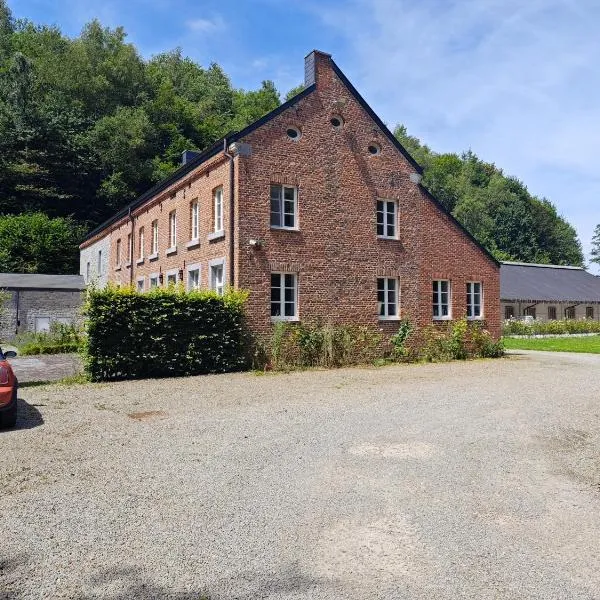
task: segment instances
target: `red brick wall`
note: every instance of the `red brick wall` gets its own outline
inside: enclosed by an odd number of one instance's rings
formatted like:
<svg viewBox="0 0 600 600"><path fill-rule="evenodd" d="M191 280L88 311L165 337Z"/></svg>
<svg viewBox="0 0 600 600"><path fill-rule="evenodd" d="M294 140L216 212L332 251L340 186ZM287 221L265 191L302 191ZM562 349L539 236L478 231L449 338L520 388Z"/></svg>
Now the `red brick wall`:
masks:
<svg viewBox="0 0 600 600"><path fill-rule="evenodd" d="M300 319L372 325L391 335L397 328L399 322L378 320L376 284L378 277L398 277L400 285L400 315L422 326L432 322L432 279L450 279L452 286L452 317L464 316L466 309L466 282L471 280L483 282L485 316L492 334L500 335L499 269L409 177L416 170L383 133L333 71L328 56L316 54L317 90L241 140L251 146L251 156L237 156L235 162L234 270L236 286L250 290L248 314L253 329L266 334L271 330L270 305L270 272L287 271L298 273ZM127 236L132 226L127 218L111 227L106 234L111 235L110 281L126 284L144 275L147 289L150 274L169 271L182 269L187 283L187 265L201 263L201 287L208 287L208 261L226 257L225 274L229 282L229 161L221 153L189 174L135 212L133 265L126 268ZM299 231L270 229L270 183L297 185ZM399 240L381 240L376 237L376 199L397 199ZM208 235L213 229L213 189L222 184L225 238L209 242ZM190 202L197 197L200 204L200 246L186 249L190 236ZM176 207L178 218L178 253L166 257L169 227L168 214ZM151 222L159 219L159 258L150 262L152 235ZM144 263L137 265L138 230L143 225L145 230ZM303 135L298 142L289 140L285 132L289 126L299 127ZM345 126L336 130L329 121L334 114L343 117ZM116 267L116 240L121 238L122 269ZM379 156L370 155L366 147L375 141L381 148ZM249 246L250 239L263 239L266 245L261 249Z"/></svg>
<svg viewBox="0 0 600 600"><path fill-rule="evenodd" d="M209 287L208 268L208 261L225 257L225 278L228 282L229 244L229 162L223 156L219 155L164 192L158 197L134 212L134 246L132 267L126 267L127 237L131 230L131 224L128 218L111 230L111 258L109 268L110 281L128 286L131 277L134 286L138 278L145 277L145 289L148 289L150 275L163 272L163 284L167 282L167 272L183 270L183 283L187 285L187 266L201 264L200 283L202 287ZM213 192L219 186L223 186L223 203L225 236L215 240L209 240L208 236L213 230ZM191 234L191 202L197 199L199 204L199 245L187 247ZM176 209L177 219L177 253L166 255L169 245L169 213ZM152 249L152 222L158 219L159 235L159 255L157 259L149 260ZM139 228L144 226L144 262L138 265ZM116 262L116 241L121 238L122 267L118 269Z"/></svg>
<svg viewBox="0 0 600 600"><path fill-rule="evenodd" d="M238 201L239 285L250 290L249 317L255 329L266 332L270 329L270 272L280 270L298 272L300 319L377 325L390 334L397 328L397 322L379 321L377 314L376 279L381 276L399 277L401 292L401 314L422 326L432 322L432 277L450 279L454 288L452 312L455 317L465 315L467 279L482 280L485 292L485 312L492 332L499 336L499 269L408 177L416 170L398 151L333 72L328 57L317 54L317 90L248 136L244 141L251 145L252 156L239 158ZM283 231L270 229L270 183L285 183L298 186L299 210L299 231ZM376 198L395 199L399 205L399 240L379 240L376 235ZM286 135L287 126L297 126L303 134L299 141L292 141ZM344 127L336 131L329 122L334 114L343 116ZM260 251L248 245L251 238L264 238L265 246ZM371 141L380 144L381 155L373 156L366 150Z"/></svg>

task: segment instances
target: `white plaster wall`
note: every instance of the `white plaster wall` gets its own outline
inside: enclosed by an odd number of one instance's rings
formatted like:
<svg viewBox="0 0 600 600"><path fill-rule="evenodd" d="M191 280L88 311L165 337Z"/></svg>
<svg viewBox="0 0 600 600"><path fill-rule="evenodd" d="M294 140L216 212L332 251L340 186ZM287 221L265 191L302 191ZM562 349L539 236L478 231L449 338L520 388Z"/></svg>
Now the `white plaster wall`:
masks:
<svg viewBox="0 0 600 600"><path fill-rule="evenodd" d="M92 284L100 288L105 287L109 280L108 275L110 254L111 252L110 235L106 235L105 237L85 248L80 251L80 273L84 278L86 285ZM98 256L100 251L102 252L101 265L100 272L98 269ZM87 274L87 265L88 261L90 265L90 276L88 281Z"/></svg>

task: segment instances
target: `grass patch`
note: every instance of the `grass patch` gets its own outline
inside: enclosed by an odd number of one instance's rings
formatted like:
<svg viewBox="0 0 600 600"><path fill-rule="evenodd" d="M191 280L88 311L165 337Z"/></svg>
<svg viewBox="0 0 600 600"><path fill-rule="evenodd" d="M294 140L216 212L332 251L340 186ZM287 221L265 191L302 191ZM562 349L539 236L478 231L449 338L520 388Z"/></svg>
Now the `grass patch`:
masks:
<svg viewBox="0 0 600 600"><path fill-rule="evenodd" d="M600 354L600 335L596 336L580 337L540 338L504 338L504 344L506 349L538 350L543 351L569 352L590 353Z"/></svg>

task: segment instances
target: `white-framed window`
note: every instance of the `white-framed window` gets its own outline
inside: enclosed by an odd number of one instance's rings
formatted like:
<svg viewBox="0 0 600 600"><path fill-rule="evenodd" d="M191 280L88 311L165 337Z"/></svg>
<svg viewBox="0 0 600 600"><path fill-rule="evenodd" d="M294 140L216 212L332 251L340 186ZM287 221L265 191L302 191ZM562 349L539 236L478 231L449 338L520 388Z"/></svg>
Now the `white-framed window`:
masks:
<svg viewBox="0 0 600 600"><path fill-rule="evenodd" d="M132 236L130 232L127 237L127 257L128 263L131 263L132 259L133 252L132 241Z"/></svg>
<svg viewBox="0 0 600 600"><path fill-rule="evenodd" d="M187 287L188 291L197 290L200 288L200 265L190 265L188 268L188 276Z"/></svg>
<svg viewBox="0 0 600 600"><path fill-rule="evenodd" d="M140 227L139 229L138 242L138 257L140 260L144 258L144 227Z"/></svg>
<svg viewBox="0 0 600 600"><path fill-rule="evenodd" d="M149 289L154 289L158 287L159 285L159 274L154 273L156 274L151 274L149 278Z"/></svg>
<svg viewBox="0 0 600 600"><path fill-rule="evenodd" d="M432 285L433 295L433 319L451 319L450 302L450 282L447 280L434 280Z"/></svg>
<svg viewBox="0 0 600 600"><path fill-rule="evenodd" d="M116 265L119 266L121 265L121 240L119 237L116 242Z"/></svg>
<svg viewBox="0 0 600 600"><path fill-rule="evenodd" d="M218 263L212 264L210 266L210 288L215 291L220 295L223 295L224 291L224 265L223 261Z"/></svg>
<svg viewBox="0 0 600 600"><path fill-rule="evenodd" d="M177 218L176 211L174 210L169 213L169 248L175 248L177 245Z"/></svg>
<svg viewBox="0 0 600 600"><path fill-rule="evenodd" d="M381 238L397 239L397 202L393 200L377 200L377 236Z"/></svg>
<svg viewBox="0 0 600 600"><path fill-rule="evenodd" d="M145 288L145 280L142 276L142 278L137 279L137 283L136 288L138 293L143 293Z"/></svg>
<svg viewBox="0 0 600 600"><path fill-rule="evenodd" d="M215 233L222 232L224 228L223 221L223 189L224 188L220 187L214 190L213 201L214 230Z"/></svg>
<svg viewBox="0 0 600 600"><path fill-rule="evenodd" d="M275 272L271 274L271 318L274 320L297 320L298 316L298 297L297 274L293 273L285 273Z"/></svg>
<svg viewBox="0 0 600 600"><path fill-rule="evenodd" d="M193 200L191 203L190 226L190 240L199 240L199 205L198 200Z"/></svg>
<svg viewBox="0 0 600 600"><path fill-rule="evenodd" d="M467 296L467 318L472 319L478 319L482 318L483 313L482 309L483 305L482 286L482 282L467 282L466 286Z"/></svg>
<svg viewBox="0 0 600 600"><path fill-rule="evenodd" d="M377 278L377 285L378 314L380 319L397 319L399 314L398 307L399 287L397 278Z"/></svg>
<svg viewBox="0 0 600 600"><path fill-rule="evenodd" d="M98 253L97 266L97 270L98 276L101 276L102 274L102 250L99 250Z"/></svg>
<svg viewBox="0 0 600 600"><path fill-rule="evenodd" d="M159 231L158 220L154 220L152 223L152 254L154 255L158 254L159 246Z"/></svg>
<svg viewBox="0 0 600 600"><path fill-rule="evenodd" d="M89 282L90 278L90 274L91 266L89 260L86 265L86 283Z"/></svg>
<svg viewBox="0 0 600 600"><path fill-rule="evenodd" d="M270 226L276 228L297 229L297 209L298 205L297 198L298 193L296 187L284 185L274 184L270 186Z"/></svg>

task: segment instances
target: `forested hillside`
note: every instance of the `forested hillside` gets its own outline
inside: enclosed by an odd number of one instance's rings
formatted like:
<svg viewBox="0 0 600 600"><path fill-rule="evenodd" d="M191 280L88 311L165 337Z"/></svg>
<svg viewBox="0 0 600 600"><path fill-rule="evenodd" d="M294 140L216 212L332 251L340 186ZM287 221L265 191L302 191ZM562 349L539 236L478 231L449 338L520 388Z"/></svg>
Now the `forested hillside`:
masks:
<svg viewBox="0 0 600 600"><path fill-rule="evenodd" d="M76 39L67 38L56 28L13 19L5 0L0 0L0 271L32 272L42 270L49 273L77 270L78 249L75 240L177 168L183 149L204 149L231 130L238 130L280 104L280 95L270 80L254 91L236 90L218 64L202 67L175 50L147 59L142 58L120 27L112 31L93 20ZM573 228L560 218L549 201L533 198L522 184L472 155L437 155L400 128L395 132L426 169L424 183L496 256L541 262L582 263L581 250ZM36 240L34 247L26 240Z"/></svg>

